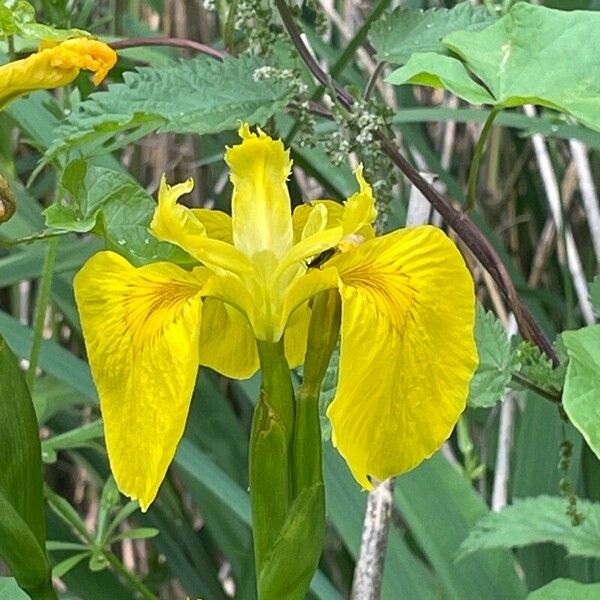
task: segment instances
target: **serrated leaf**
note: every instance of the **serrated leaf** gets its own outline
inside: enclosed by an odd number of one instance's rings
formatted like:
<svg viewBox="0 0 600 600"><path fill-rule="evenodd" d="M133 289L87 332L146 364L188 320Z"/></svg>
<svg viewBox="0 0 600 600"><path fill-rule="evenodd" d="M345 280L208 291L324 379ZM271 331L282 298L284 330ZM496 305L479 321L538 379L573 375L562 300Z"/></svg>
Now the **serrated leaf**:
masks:
<svg viewBox="0 0 600 600"><path fill-rule="evenodd" d="M442 39L451 32L462 30L480 30L495 20L484 6L474 6L469 2L462 2L451 9L441 8L433 8L426 11L417 11L404 8L398 8L373 25L369 39L377 51L378 59L402 64L407 62L412 54L416 52L436 52L442 54L449 52L442 43Z"/></svg>
<svg viewBox="0 0 600 600"><path fill-rule="evenodd" d="M568 355L560 336L554 344L555 350L560 360L560 365L555 368L549 358L534 344L530 342L522 342L517 349L517 353L520 365L519 370L519 374L523 375L527 380L546 390L560 392L563 390L568 360Z"/></svg>
<svg viewBox="0 0 600 600"><path fill-rule="evenodd" d="M600 598L600 583L595 583L587 584L572 580L563 578L558 578L546 585L533 591L528 595L527 600L564 600L568 598L570 600L595 600Z"/></svg>
<svg viewBox="0 0 600 600"><path fill-rule="evenodd" d="M477 307L475 330L475 336L479 357L479 365L471 382L468 402L471 407L491 407L500 401L511 378L512 371L517 362L505 330L500 322L492 312L487 312L479 303Z"/></svg>
<svg viewBox="0 0 600 600"><path fill-rule="evenodd" d="M577 526L571 525L571 519L566 513L568 499L563 497L540 496L520 500L498 512L490 512L478 522L460 547L460 557L483 549L500 548L511 548L549 542L564 546L571 556L600 557L600 504L578 499L577 508L585 517L583 523Z"/></svg>
<svg viewBox="0 0 600 600"><path fill-rule="evenodd" d="M185 133L208 134L237 128L241 120L252 124L262 124L277 111L283 108L292 97L292 91L288 82L277 81L272 78L263 80L255 79L254 73L267 64L256 57L225 58L221 63L204 55L161 68L142 68L135 72L125 72L124 83L113 84L107 91L92 94L89 99L80 105L80 110L70 115L65 124L57 130L56 139L46 155L46 160L86 142L96 143L88 152L94 154L108 151L104 144L112 140L111 149L120 147L154 131ZM127 136L114 137L128 131Z"/></svg>
<svg viewBox="0 0 600 600"><path fill-rule="evenodd" d="M66 194L64 200L51 206L45 211L46 223L49 227L79 232L92 231L104 238L107 248L125 256L134 265L142 265L150 262L162 260L183 264L190 264L194 262L189 255L179 248L166 242L159 242L148 230L149 225L156 205L152 197L128 175L102 167L91 166L84 159L78 159L67 165L62 178L61 185Z"/></svg>
<svg viewBox="0 0 600 600"><path fill-rule="evenodd" d="M563 395L563 406L569 418L582 435L595 454L600 458L600 324L575 331L567 331L561 334L569 356Z"/></svg>
<svg viewBox="0 0 600 600"><path fill-rule="evenodd" d="M443 45L461 58L459 59L433 54L414 54L405 66L390 75L388 81L395 84L416 83L449 89L458 96L474 104L487 103L503 108L530 103L538 104L570 114L589 127L600 130L600 81L594 75L598 69L597 53L592 50L600 44L600 13L592 11L560 11L520 2L514 5L504 17L480 31L456 31L443 38ZM460 70L463 63L469 71ZM581 45L581 39L587 40L585 45ZM467 82L465 75L469 76L471 83ZM490 98L484 97L488 90Z"/></svg>

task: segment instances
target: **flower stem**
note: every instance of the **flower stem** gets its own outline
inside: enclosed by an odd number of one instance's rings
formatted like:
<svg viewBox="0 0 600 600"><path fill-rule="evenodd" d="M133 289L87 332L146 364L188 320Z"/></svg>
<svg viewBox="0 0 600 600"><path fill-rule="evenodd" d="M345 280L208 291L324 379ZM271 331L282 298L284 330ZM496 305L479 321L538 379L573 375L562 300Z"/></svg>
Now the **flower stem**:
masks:
<svg viewBox="0 0 600 600"><path fill-rule="evenodd" d="M483 127L478 141L476 145L474 155L469 174L467 189L467 210L473 209L475 205L476 199L477 184L481 161L487 140L491 131L492 124L500 112L500 108L494 107L491 111L486 120Z"/></svg>
<svg viewBox="0 0 600 600"><path fill-rule="evenodd" d="M58 242L58 238L51 238L48 242L39 295L37 304L33 339L29 363L29 367L26 376L26 380L31 393L33 389L35 382L35 376L39 361L45 318L50 297L52 281L56 258Z"/></svg>

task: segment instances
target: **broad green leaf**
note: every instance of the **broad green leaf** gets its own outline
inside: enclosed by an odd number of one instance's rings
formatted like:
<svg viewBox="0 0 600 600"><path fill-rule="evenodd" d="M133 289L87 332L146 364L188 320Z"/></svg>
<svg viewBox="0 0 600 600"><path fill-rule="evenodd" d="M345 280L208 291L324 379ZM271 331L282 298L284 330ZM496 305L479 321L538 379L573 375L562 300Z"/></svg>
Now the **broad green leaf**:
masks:
<svg viewBox="0 0 600 600"><path fill-rule="evenodd" d="M141 265L149 262L163 260L180 263L193 263L192 259L185 252L174 245L158 241L148 230L156 204L151 196L129 176L107 168L92 166L82 159L77 159L69 164L64 172L61 184L65 194L65 199L49 207L45 212L47 225L53 228L81 232L92 231L104 238L107 248L123 255L135 265Z"/></svg>
<svg viewBox="0 0 600 600"><path fill-rule="evenodd" d="M286 105L293 93L288 82L255 78L256 71L267 65L256 57L226 58L220 62L205 56L199 57L162 68L144 68L124 74L124 83L114 84L105 92L93 93L56 133L56 139L45 158L51 158L59 152L66 151L87 141L95 141L98 145L93 153L107 152L108 148L101 145L113 140L112 150L154 131L205 134L236 129L241 121L259 125ZM113 139L116 135L127 131L129 135Z"/></svg>
<svg viewBox="0 0 600 600"><path fill-rule="evenodd" d="M470 555L457 563L456 558L459 545L478 520L488 513L488 509L480 496L458 470L449 464L442 453L438 452L415 469L397 478L394 496L396 506L404 522L438 578L442 592L436 596L456 600L483 598L487 600L502 600L525 598L525 587L516 572L514 559L508 551L481 552Z"/></svg>
<svg viewBox="0 0 600 600"><path fill-rule="evenodd" d="M41 451L36 417L26 384L16 358L4 340L0 336L0 462L3 466L0 470L0 555L21 587L27 590L51 589L50 568L45 552L45 524L42 494L42 474Z"/></svg>
<svg viewBox="0 0 600 600"><path fill-rule="evenodd" d="M462 2L451 9L441 8L433 8L423 12L401 8L387 14L384 18L373 25L369 39L377 51L378 59L402 64L407 62L412 54L416 52L436 52L442 54L447 52L447 48L442 44L442 39L451 32L462 30L480 30L495 20L484 6L474 6L469 2Z"/></svg>
<svg viewBox="0 0 600 600"><path fill-rule="evenodd" d="M456 31L446 36L443 41L444 45L462 60L431 54L414 54L405 66L391 74L388 80L392 83L419 83L436 87L445 87L460 97L472 103L487 103L502 107L518 106L527 103L538 104L570 114L591 128L600 129L600 82L594 75L600 67L600 60L595 49L600 41L600 13L591 11L564 12L520 2L514 5L504 17L480 31ZM489 90L491 97L486 98L485 88L471 79L467 85L468 72L460 70L462 63ZM580 40L587 40L583 46Z"/></svg>
<svg viewBox="0 0 600 600"><path fill-rule="evenodd" d="M600 324L575 331L565 331L562 335L569 357L563 396L563 406L570 420L581 433L592 450L600 458Z"/></svg>
<svg viewBox="0 0 600 600"><path fill-rule="evenodd" d="M517 500L511 505L498 512L491 512L479 521L461 545L461 556L484 549L499 548L512 548L548 542L564 546L571 556L600 557L600 504L578 499L576 508L586 517L581 525L573 526L570 518L566 513L568 498L542 495L537 497Z"/></svg>
<svg viewBox="0 0 600 600"><path fill-rule="evenodd" d="M408 83L422 85L440 89L447 89L457 96L473 104L495 104L496 100L484 87L474 81L471 77L468 70L463 63L455 58L431 52L413 54L407 64L389 75L386 80L390 83L397 85Z"/></svg>
<svg viewBox="0 0 600 600"><path fill-rule="evenodd" d="M559 578L529 594L527 600L597 600L600 596L600 583L586 584L569 579Z"/></svg>
<svg viewBox="0 0 600 600"><path fill-rule="evenodd" d="M505 330L500 322L492 312L486 312L482 306L478 303L476 316L475 335L479 358L479 365L470 384L469 399L469 405L473 407L491 407L501 400L503 394L511 379L512 371L515 365L515 359L511 350L511 345Z"/></svg>
<svg viewBox="0 0 600 600"><path fill-rule="evenodd" d="M14 578L8 577L0 577L0 600L30 600L29 596L19 587Z"/></svg>
<svg viewBox="0 0 600 600"><path fill-rule="evenodd" d="M36 22L35 10L33 6L25 0L4 0L0 7L0 40L8 36L17 35L24 38L55 40L59 41L74 37L91 36L87 32L77 29L62 30L40 23Z"/></svg>

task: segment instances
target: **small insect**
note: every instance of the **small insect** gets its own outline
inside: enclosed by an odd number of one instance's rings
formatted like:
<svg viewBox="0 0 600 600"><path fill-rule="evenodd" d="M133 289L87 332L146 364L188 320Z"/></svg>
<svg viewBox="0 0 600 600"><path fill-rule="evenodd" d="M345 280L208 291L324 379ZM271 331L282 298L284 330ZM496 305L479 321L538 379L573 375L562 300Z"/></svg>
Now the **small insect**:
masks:
<svg viewBox="0 0 600 600"><path fill-rule="evenodd" d="M307 268L311 269L312 268L319 268L326 262L333 257L336 252L336 248L329 248L316 256L307 262Z"/></svg>

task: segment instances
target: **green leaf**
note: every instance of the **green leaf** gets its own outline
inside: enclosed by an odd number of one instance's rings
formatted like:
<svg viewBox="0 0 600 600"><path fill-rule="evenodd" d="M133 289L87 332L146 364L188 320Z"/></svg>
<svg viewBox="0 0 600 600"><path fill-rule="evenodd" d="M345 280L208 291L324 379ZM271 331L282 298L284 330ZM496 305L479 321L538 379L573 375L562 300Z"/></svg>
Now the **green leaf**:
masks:
<svg viewBox="0 0 600 600"><path fill-rule="evenodd" d="M600 13L591 11L558 11L535 5L516 3L504 17L480 31L456 31L444 37L443 44L458 56L477 80L483 83L491 95L487 99L485 89L468 76L468 72L461 70L459 60L435 54L414 54L405 66L391 74L388 79L391 83L418 83L435 87L444 87L471 103L487 103L502 107L516 106L528 103L538 104L570 114L591 128L600 129L600 83L593 74L598 70L597 55L593 50L600 42ZM583 47L580 40L587 40Z"/></svg>
<svg viewBox="0 0 600 600"><path fill-rule="evenodd" d="M559 578L546 585L530 593L527 600L564 600L567 598L570 600L595 600L600 597L600 583L585 584L572 580L563 578Z"/></svg>
<svg viewBox="0 0 600 600"><path fill-rule="evenodd" d="M90 555L90 550L86 550L86 551L75 554L64 560L59 563L54 567L52 572L54 577L61 578L74 568L86 558Z"/></svg>
<svg viewBox="0 0 600 600"><path fill-rule="evenodd" d="M320 556L325 525L324 508L324 485L316 482L313 486L303 489L292 504L278 537L264 561L258 581L259 597L263 600L278 600L282 598L289 600L304 600Z"/></svg>
<svg viewBox="0 0 600 600"><path fill-rule="evenodd" d="M570 517L566 514L568 498L542 495L537 497L518 500L498 513L492 512L479 521L461 545L460 549L461 557L478 550L496 548L512 548L548 542L564 546L571 556L600 557L600 504L578 499L577 508L586 517L581 525L573 526Z"/></svg>
<svg viewBox="0 0 600 600"><path fill-rule="evenodd" d="M111 85L108 91L92 94L56 133L56 140L46 155L47 160L87 141L96 141L96 147L90 153L103 153L126 144L156 130L166 132L208 134L238 128L240 121L261 125L277 111L283 108L293 95L289 83L272 79L255 80L254 73L267 64L256 57L226 58L220 62L205 56L199 57L162 68L141 68L135 73L125 72L124 83ZM127 131L131 134L114 139L116 135ZM102 146L112 140L112 146Z"/></svg>
<svg viewBox="0 0 600 600"><path fill-rule="evenodd" d="M494 18L484 6L474 6L469 2L462 2L451 9L441 8L433 8L424 12L400 8L390 13L373 25L369 39L377 51L378 59L402 64L407 62L412 54L416 52L436 52L442 54L448 52L441 40L452 31L467 30L479 30L494 21Z"/></svg>
<svg viewBox="0 0 600 600"><path fill-rule="evenodd" d="M575 331L563 332L562 337L569 356L563 396L563 406L570 420L581 433L592 450L600 458L600 324Z"/></svg>
<svg viewBox="0 0 600 600"><path fill-rule="evenodd" d="M30 600L29 596L22 591L19 587L15 579L10 577L0 577L0 600Z"/></svg>
<svg viewBox="0 0 600 600"><path fill-rule="evenodd" d="M60 30L47 25L36 22L35 9L30 3L25 0L5 0L0 6L0 40L8 36L17 35L24 38L55 40L59 41L74 37L90 37L90 33L77 29Z"/></svg>
<svg viewBox="0 0 600 600"><path fill-rule="evenodd" d="M45 524L42 493L42 474L41 451L36 417L26 384L16 358L4 340L0 337L0 462L3 466L0 470L0 555L21 587L32 592L36 590L51 589L50 568L45 552Z"/></svg>
<svg viewBox="0 0 600 600"><path fill-rule="evenodd" d="M495 100L485 88L474 81L463 63L452 57L429 52L414 54L406 65L395 71L387 77L386 81L396 85L401 85L407 83L422 85L439 89L447 89L457 96L473 104L496 104Z"/></svg>
<svg viewBox="0 0 600 600"><path fill-rule="evenodd" d="M492 407L500 400L511 378L512 371L515 365L515 358L511 350L511 345L505 330L500 322L492 312L486 312L482 306L478 303L476 318L475 335L479 358L479 365L470 385L468 404L473 407Z"/></svg>
<svg viewBox="0 0 600 600"><path fill-rule="evenodd" d="M563 388L566 375L566 371L568 363L568 356L561 337L558 337L554 347L560 359L560 365L555 368L549 358L534 344L530 342L522 342L519 346L517 350L518 359L520 364L519 370L519 374L523 375L526 379L540 387L550 391L561 392Z"/></svg>
<svg viewBox="0 0 600 600"><path fill-rule="evenodd" d="M187 253L172 244L158 241L148 230L156 204L150 195L130 177L120 172L101 167L92 166L82 159L77 159L67 166L62 177L61 184L66 196L64 200L54 204L45 211L46 223L49 227L79 232L93 231L104 238L107 248L125 256L133 264L138 265L161 260L183 264L190 264L194 261Z"/></svg>
<svg viewBox="0 0 600 600"><path fill-rule="evenodd" d="M133 528L119 534L115 537L111 538L110 543L115 543L127 539L147 539L156 537L160 532L157 528L147 527L145 528Z"/></svg>

